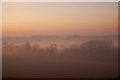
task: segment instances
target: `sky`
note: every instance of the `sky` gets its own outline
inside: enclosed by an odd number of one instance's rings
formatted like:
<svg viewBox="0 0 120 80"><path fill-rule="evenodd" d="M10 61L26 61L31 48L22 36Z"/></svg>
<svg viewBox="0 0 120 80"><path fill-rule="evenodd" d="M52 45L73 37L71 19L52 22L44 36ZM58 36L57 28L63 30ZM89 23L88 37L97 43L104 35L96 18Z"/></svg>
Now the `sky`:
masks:
<svg viewBox="0 0 120 80"><path fill-rule="evenodd" d="M2 5L0 1L0 36L1 38L2 30Z"/></svg>
<svg viewBox="0 0 120 80"><path fill-rule="evenodd" d="M118 3L116 2L3 2L2 7L2 17L3 33L3 37L14 36L21 36L40 35L63 35L76 34L93 36L100 35L113 35L118 33Z"/></svg>
<svg viewBox="0 0 120 80"><path fill-rule="evenodd" d="M119 2L119 0L0 0L3 2Z"/></svg>
<svg viewBox="0 0 120 80"><path fill-rule="evenodd" d="M2 35L2 5L0 1L0 78L2 78L2 37L1 39Z"/></svg>

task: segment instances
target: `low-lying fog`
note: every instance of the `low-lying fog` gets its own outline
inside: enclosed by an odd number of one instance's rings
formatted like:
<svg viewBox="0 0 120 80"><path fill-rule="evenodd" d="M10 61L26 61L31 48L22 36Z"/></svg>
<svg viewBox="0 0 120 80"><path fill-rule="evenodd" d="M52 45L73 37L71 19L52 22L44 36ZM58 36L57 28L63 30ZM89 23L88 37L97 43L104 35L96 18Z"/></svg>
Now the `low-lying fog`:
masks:
<svg viewBox="0 0 120 80"><path fill-rule="evenodd" d="M54 37L37 37L33 36L35 37L9 38L4 38L3 41L3 78L106 78L117 77L118 75L118 46L118 42L116 37L91 37L86 37L82 38L78 36L66 37L63 38L54 36Z"/></svg>

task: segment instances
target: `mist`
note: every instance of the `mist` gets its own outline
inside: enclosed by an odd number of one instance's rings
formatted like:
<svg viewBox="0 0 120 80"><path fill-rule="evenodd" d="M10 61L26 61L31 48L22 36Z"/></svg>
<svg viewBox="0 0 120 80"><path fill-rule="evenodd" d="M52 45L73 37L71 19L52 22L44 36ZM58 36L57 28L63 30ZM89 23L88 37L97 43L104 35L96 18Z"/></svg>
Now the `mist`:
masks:
<svg viewBox="0 0 120 80"><path fill-rule="evenodd" d="M31 36L33 37L17 38L5 38L3 44L3 78L113 78L118 76L118 46L115 46L114 44L116 37L115 40L112 36L111 40L107 38L106 40L105 38L99 39L98 37L90 38L91 37L84 38L79 36L75 37L71 36L63 37L54 36L54 38L49 36L42 38L40 36L34 37L36 36ZM36 37L37 38L38 41L36 41Z"/></svg>

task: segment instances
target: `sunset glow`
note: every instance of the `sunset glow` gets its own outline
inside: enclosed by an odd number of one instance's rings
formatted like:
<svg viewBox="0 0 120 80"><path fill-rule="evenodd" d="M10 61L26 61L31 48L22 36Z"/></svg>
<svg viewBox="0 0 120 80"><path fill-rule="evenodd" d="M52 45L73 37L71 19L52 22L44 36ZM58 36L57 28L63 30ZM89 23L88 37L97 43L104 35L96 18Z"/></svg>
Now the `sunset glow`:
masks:
<svg viewBox="0 0 120 80"><path fill-rule="evenodd" d="M118 2L3 2L1 8L2 6L2 12L0 21L2 25L1 24L2 31L1 29L2 36L1 40L2 62L0 62L2 65L1 74L3 79L16 78L14 79L30 78L34 79L45 78L115 78L119 76L118 71L118 51L119 47L118 40Z"/></svg>
<svg viewBox="0 0 120 80"><path fill-rule="evenodd" d="M39 3L33 2L28 2L24 3L10 2L4 2L3 5L3 36L21 36L45 34L56 34L63 35L70 34L75 33L73 34L88 35L106 35L117 34L118 22L117 23L118 18L117 13L118 15L117 7L118 9L118 4L116 3L96 3L90 2L92 3L87 3L73 2L75 3L66 2L62 3L62 2L55 3L57 2L46 3L48 2L37 2Z"/></svg>

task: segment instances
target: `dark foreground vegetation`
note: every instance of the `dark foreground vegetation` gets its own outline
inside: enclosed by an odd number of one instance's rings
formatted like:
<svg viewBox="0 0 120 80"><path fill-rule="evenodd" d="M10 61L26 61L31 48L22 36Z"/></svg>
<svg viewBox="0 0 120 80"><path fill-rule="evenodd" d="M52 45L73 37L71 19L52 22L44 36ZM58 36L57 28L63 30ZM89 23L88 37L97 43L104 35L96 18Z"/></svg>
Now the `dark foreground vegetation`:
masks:
<svg viewBox="0 0 120 80"><path fill-rule="evenodd" d="M117 77L117 66L118 68L117 62L118 58L117 53L118 55L118 50L115 46L114 48L113 45L112 41L103 41L97 40L95 41L89 41L82 43L79 45L73 45L68 48L66 48L59 50L57 46L57 44L51 44L45 48L43 48L38 45L32 45L28 42L27 42L23 45L17 45L11 44L7 42L3 43L3 78L106 78Z"/></svg>

